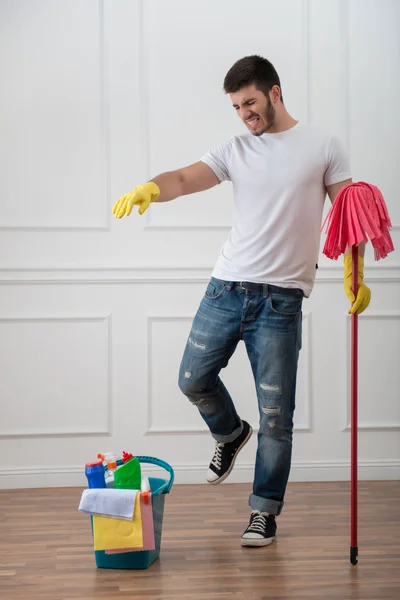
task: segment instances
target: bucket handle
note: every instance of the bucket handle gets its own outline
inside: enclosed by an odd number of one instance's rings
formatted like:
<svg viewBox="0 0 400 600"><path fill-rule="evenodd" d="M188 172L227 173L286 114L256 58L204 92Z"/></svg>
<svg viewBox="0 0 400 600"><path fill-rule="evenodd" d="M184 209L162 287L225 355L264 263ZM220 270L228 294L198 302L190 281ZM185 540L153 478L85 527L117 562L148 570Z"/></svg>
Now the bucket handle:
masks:
<svg viewBox="0 0 400 600"><path fill-rule="evenodd" d="M148 456L136 456L137 460L141 463L153 464L154 465L162 468L166 470L169 474L170 478L168 482L167 481L159 488L158 493L169 493L171 489L172 485L174 481L174 471L172 467L167 463L163 460Z"/></svg>

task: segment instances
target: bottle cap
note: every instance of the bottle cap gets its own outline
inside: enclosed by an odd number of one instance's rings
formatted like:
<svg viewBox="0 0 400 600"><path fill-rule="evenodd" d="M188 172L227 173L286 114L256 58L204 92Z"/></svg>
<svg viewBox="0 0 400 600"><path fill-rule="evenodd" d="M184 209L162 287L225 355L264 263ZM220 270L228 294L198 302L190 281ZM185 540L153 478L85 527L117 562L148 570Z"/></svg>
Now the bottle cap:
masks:
<svg viewBox="0 0 400 600"><path fill-rule="evenodd" d="M133 454L129 453L125 451L123 451L122 456L122 461L125 463L132 459L133 458Z"/></svg>
<svg viewBox="0 0 400 600"><path fill-rule="evenodd" d="M100 461L102 460L93 462L89 463L87 463L86 462L85 467L89 467L100 466L102 465L102 461Z"/></svg>

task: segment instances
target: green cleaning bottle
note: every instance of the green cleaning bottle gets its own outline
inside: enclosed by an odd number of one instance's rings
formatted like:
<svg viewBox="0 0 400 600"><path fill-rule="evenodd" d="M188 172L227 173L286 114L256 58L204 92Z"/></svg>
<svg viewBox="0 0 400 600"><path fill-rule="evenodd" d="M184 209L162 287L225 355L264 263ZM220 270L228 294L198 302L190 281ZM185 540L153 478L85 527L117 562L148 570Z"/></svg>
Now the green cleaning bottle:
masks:
<svg viewBox="0 0 400 600"><path fill-rule="evenodd" d="M140 463L137 458L136 458L131 455L127 455L124 453L126 457L124 464L116 469L114 473L114 487L118 489L130 489L141 490L141 470Z"/></svg>

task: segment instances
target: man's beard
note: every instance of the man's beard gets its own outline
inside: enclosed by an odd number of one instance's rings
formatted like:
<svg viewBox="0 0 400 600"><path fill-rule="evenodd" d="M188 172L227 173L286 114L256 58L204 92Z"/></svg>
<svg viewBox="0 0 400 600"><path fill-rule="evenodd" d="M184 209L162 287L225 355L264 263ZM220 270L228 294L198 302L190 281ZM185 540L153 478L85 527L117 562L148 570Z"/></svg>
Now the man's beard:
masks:
<svg viewBox="0 0 400 600"><path fill-rule="evenodd" d="M275 123L275 118L276 112L273 106L269 97L268 95L267 100L267 106L265 114L263 117L264 123L265 121L265 126L260 130L253 133L253 135L258 136L260 136L267 132Z"/></svg>

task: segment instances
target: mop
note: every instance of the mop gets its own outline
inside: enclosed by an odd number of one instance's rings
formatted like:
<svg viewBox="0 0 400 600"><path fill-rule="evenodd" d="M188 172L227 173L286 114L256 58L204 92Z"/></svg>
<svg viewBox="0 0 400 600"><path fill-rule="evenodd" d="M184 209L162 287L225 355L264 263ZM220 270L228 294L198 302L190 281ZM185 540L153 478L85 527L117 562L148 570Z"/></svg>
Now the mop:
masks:
<svg viewBox="0 0 400 600"><path fill-rule="evenodd" d="M323 251L328 258L335 260L341 255L345 253L347 246L352 248L352 289L356 299L358 291L358 247L361 242L370 240L374 248L375 261L386 257L394 248L390 233L391 223L385 202L380 191L376 186L363 182L349 184L341 189L331 207L322 227L321 232L327 223L327 236ZM358 435L358 316L355 312L351 317L351 524L350 547L350 563L355 566L358 562L358 503L357 499Z"/></svg>

